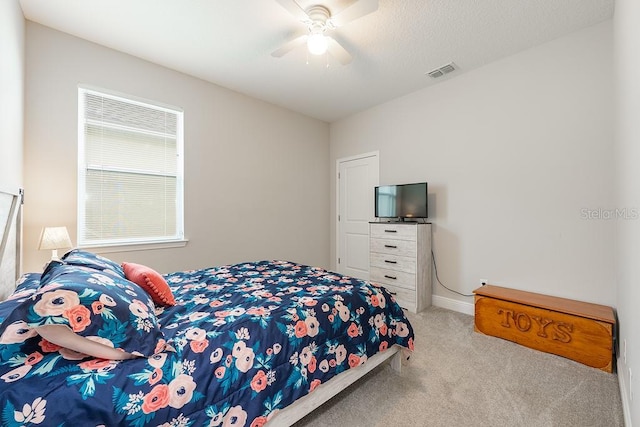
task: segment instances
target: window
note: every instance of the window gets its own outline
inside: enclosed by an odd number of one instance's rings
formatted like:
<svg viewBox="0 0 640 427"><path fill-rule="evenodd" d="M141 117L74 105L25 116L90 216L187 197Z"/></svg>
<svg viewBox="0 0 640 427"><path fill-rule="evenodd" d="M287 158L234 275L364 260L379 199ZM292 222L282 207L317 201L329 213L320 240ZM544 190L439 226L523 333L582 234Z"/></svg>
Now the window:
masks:
<svg viewBox="0 0 640 427"><path fill-rule="evenodd" d="M101 246L178 241L184 238L183 225L183 112L178 109L85 88L79 88L79 158L78 181L78 246Z"/></svg>

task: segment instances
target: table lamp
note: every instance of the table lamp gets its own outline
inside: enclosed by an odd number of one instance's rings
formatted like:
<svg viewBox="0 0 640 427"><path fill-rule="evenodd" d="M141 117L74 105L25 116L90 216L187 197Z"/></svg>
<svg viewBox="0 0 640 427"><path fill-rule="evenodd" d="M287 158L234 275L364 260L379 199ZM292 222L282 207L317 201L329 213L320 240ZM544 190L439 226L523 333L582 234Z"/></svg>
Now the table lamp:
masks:
<svg viewBox="0 0 640 427"><path fill-rule="evenodd" d="M64 248L71 248L72 244L66 227L62 226L63 227L47 227L43 228L38 247L39 250L52 250L52 255L51 260L59 260L57 250Z"/></svg>

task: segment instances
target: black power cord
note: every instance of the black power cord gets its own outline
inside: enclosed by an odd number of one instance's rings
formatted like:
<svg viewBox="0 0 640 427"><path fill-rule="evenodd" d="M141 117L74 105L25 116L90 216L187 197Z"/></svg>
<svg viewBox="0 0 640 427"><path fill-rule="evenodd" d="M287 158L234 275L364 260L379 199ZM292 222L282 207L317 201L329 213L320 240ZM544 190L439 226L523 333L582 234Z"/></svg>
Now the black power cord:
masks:
<svg viewBox="0 0 640 427"><path fill-rule="evenodd" d="M443 284L440 280L438 276L438 272L436 262L435 256L433 250L431 250L431 253L434 267L435 275L437 282L443 287L449 291L456 294L467 297L472 297L475 295L473 294L465 294L451 289Z"/></svg>

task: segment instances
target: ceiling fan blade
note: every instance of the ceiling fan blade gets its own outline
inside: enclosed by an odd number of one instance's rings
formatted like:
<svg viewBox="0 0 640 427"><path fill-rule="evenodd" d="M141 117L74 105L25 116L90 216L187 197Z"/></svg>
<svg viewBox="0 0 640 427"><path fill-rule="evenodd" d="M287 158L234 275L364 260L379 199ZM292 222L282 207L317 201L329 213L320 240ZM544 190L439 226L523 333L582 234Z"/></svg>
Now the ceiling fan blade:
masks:
<svg viewBox="0 0 640 427"><path fill-rule="evenodd" d="M303 22L310 20L306 12L300 6L295 0L276 0L279 4L293 15L297 19Z"/></svg>
<svg viewBox="0 0 640 427"><path fill-rule="evenodd" d="M331 37L327 37L328 41L328 46L327 51L343 65L349 64L352 60L352 55L334 39Z"/></svg>
<svg viewBox="0 0 640 427"><path fill-rule="evenodd" d="M343 26L347 23L373 12L378 9L378 0L358 0L353 4L330 18L331 22L337 27Z"/></svg>
<svg viewBox="0 0 640 427"><path fill-rule="evenodd" d="M308 36L307 34L298 37L286 43L278 49L271 53L271 56L276 57L281 57L287 53L300 46L306 43Z"/></svg>

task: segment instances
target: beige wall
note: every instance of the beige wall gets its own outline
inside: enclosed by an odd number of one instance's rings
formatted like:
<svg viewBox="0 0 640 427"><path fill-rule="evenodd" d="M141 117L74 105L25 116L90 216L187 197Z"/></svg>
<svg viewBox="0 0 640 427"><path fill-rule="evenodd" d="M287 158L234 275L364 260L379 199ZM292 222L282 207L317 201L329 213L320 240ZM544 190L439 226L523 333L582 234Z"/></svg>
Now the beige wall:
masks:
<svg viewBox="0 0 640 427"><path fill-rule="evenodd" d="M433 225L433 241L439 276L445 285L468 294L485 279L493 284L593 302L615 305L613 221L582 219L583 209L613 209L612 92L612 25L609 21L512 56L331 124L331 261L335 266L335 161L339 158L380 150L380 184L428 181L430 197L429 215ZM434 294L452 301L473 302L471 297L459 297L434 284Z"/></svg>
<svg viewBox="0 0 640 427"><path fill-rule="evenodd" d="M617 207L622 208L632 208L640 210L640 82L640 52L639 48L640 30L638 23L640 16L640 3L636 0L617 0L614 19L616 62L616 109L617 113L616 132L616 169ZM640 219L636 217L632 220L617 220L617 227L617 311L619 323L619 336L620 356L618 360L618 373L620 381L627 425L640 425L640 410L639 399L640 383L637 378L640 373L640 337L637 330L640 325L640 239ZM636 399L630 400L630 393L633 389ZM630 369L634 374L630 380Z"/></svg>
<svg viewBox="0 0 640 427"><path fill-rule="evenodd" d="M116 261L126 260L147 264L163 272L210 266L249 260L282 258L315 265L328 266L328 124L237 93L229 90L53 30L28 21L27 34L25 181L27 194L25 206L25 271L39 270L50 254L36 250L40 229L48 224L68 226L72 241L76 242L77 85L87 84L181 107L185 113L185 230L190 243L184 248L105 254Z"/></svg>
<svg viewBox="0 0 640 427"><path fill-rule="evenodd" d="M0 190L15 192L22 186L23 180L22 164L24 112L24 70L25 38L25 22L19 4L17 0L5 0L0 3Z"/></svg>

